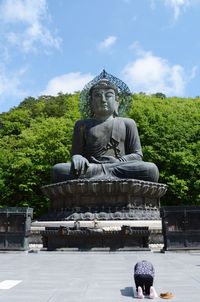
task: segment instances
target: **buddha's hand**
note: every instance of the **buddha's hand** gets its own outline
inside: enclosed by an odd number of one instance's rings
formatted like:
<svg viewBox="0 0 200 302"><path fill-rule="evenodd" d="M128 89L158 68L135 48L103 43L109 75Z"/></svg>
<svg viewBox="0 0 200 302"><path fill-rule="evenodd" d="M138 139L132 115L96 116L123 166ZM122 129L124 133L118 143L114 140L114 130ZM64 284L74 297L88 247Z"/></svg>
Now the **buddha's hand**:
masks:
<svg viewBox="0 0 200 302"><path fill-rule="evenodd" d="M81 155L80 155L76 154L78 155L73 155L72 158L72 170L75 175L78 176L82 174L84 175L86 172L89 166L89 162L86 158Z"/></svg>
<svg viewBox="0 0 200 302"><path fill-rule="evenodd" d="M116 158L112 156L102 156L101 158L97 160L95 157L91 157L91 162L93 163L100 164L104 163L102 164L111 163L116 163L120 161Z"/></svg>

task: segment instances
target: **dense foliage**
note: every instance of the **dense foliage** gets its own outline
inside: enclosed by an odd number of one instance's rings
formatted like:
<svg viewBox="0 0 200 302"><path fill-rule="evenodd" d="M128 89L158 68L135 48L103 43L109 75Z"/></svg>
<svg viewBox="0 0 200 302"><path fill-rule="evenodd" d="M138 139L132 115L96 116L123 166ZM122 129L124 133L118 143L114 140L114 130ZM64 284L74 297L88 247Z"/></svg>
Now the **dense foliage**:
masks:
<svg viewBox="0 0 200 302"><path fill-rule="evenodd" d="M48 202L41 193L41 186L49 183L50 177L50 169L56 163L70 160L71 139L73 127L76 120L80 118L78 107L79 94L69 95L60 94L59 96L55 97L44 96L37 99L31 98L26 99L16 108L0 116L1 123L0 136L0 206L29 206L33 207L36 215L37 216L47 211Z"/></svg>
<svg viewBox="0 0 200 302"><path fill-rule="evenodd" d="M134 101L130 117L135 119L139 129L141 141L143 147L144 159L156 163L160 171L160 182L168 184L169 189L163 200L166 204L172 205L187 204L200 204L200 99L161 98L151 96L139 95L133 95Z"/></svg>
<svg viewBox="0 0 200 302"><path fill-rule="evenodd" d="M81 117L78 107L79 92L74 94L60 94L56 97L50 96L42 96L37 99L30 97L24 100L18 107L0 115L0 206L30 206L34 208L36 217L47 211L48 202L41 192L41 186L49 183L51 167L56 163L70 160L71 139L74 122ZM129 116L137 122L143 148L144 160L156 163L160 171L160 182L167 183L169 187L168 192L161 201L166 204L200 204L200 99L167 98L162 94L157 94L150 96L143 94L134 94L132 106Z"/></svg>

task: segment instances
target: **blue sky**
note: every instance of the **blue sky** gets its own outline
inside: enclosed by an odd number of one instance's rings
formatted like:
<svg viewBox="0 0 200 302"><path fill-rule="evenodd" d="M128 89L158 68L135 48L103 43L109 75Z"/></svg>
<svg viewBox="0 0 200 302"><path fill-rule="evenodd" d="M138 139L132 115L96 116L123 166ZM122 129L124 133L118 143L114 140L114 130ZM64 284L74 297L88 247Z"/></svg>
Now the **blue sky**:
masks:
<svg viewBox="0 0 200 302"><path fill-rule="evenodd" d="M44 94L55 95L59 92L73 92L82 89L87 82L100 73L103 69L125 81L133 93L142 91L148 94L159 92L164 93L168 96L193 97L200 96L200 0L0 0L0 112L4 112L17 105L26 97L31 96L37 97Z"/></svg>

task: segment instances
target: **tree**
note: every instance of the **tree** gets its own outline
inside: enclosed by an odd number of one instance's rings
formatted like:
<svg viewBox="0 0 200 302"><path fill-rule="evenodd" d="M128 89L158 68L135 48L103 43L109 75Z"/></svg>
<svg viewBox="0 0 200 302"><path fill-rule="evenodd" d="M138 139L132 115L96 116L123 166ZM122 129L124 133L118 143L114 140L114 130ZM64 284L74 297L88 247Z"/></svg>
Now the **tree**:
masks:
<svg viewBox="0 0 200 302"><path fill-rule="evenodd" d="M70 160L71 140L73 126L75 122L80 116L78 109L78 94L74 95L60 95L51 99L42 97L37 100L31 100L31 107L28 102L21 103L19 107L1 116L1 120L3 126L0 130L0 135L1 139L0 144L0 194L1 206L32 206L37 216L47 211L48 203L46 199L41 193L41 186L50 182L50 170L53 165L58 162ZM53 117L53 112L52 107L54 103L55 116Z"/></svg>
<svg viewBox="0 0 200 302"><path fill-rule="evenodd" d="M22 102L18 107L0 115L0 206L30 206L34 208L35 218L46 212L48 207L48 201L41 192L41 186L50 183L50 170L53 165L59 162L66 162L70 160L71 142L73 127L76 120L80 118L78 106L79 93L73 94L60 94L56 96L41 96L37 99L29 97ZM138 126L144 155L144 160L153 162L158 165L160 172L160 182L168 184L168 192L162 199L162 204L200 204L200 104L200 99L172 98L161 99L155 96L150 96L143 94L135 94L132 96L133 102L129 116L135 120Z"/></svg>
<svg viewBox="0 0 200 302"><path fill-rule="evenodd" d="M157 98L164 99L166 98L166 95L162 93L158 92L154 94L152 94L152 96Z"/></svg>
<svg viewBox="0 0 200 302"><path fill-rule="evenodd" d="M199 145L200 131L200 100L192 99L166 98L164 102L160 99L148 96L135 95L133 98L133 106L129 116L136 120L138 126L144 154L144 159L156 163L160 171L160 181L168 184L168 191L166 195L163 199L167 204L200 204L200 153Z"/></svg>

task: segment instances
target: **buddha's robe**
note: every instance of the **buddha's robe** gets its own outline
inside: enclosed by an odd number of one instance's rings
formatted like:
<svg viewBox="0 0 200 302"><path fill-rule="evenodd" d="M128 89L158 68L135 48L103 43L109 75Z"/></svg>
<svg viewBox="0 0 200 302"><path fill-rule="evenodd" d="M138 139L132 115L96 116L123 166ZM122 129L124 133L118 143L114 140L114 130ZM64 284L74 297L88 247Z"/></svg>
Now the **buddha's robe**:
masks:
<svg viewBox="0 0 200 302"><path fill-rule="evenodd" d="M78 176L80 178L94 178L98 179L107 178L127 178L158 182L159 173L155 164L142 161L142 150L139 136L136 124L133 119L117 117L115 118L109 119L103 122L99 122L94 119L89 119L77 121L74 128L72 147L72 156L76 155L80 155L86 158L89 162L89 166L86 173ZM65 163L61 163L54 166L52 172L54 182L57 182L77 178L73 174L73 170L71 164ZM107 155L115 158L116 162L112 163L107 161Z"/></svg>

